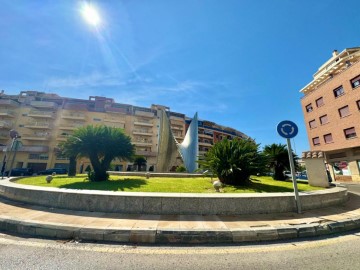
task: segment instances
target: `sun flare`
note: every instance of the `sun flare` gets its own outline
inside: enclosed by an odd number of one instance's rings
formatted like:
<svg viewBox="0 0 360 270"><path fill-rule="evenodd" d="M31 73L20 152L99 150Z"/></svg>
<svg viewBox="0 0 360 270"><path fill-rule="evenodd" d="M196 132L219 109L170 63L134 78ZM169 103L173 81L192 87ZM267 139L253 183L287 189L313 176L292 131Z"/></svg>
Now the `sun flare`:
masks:
<svg viewBox="0 0 360 270"><path fill-rule="evenodd" d="M82 8L81 12L83 16L87 23L92 24L90 25L96 26L101 22L100 17L98 12L92 5L88 4L84 4L84 5Z"/></svg>

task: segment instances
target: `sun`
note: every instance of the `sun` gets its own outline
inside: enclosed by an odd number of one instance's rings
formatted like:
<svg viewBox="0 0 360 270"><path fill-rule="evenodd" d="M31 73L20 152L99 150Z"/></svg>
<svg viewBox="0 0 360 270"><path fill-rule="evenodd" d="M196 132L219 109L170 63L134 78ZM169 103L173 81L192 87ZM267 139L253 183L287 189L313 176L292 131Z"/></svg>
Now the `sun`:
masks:
<svg viewBox="0 0 360 270"><path fill-rule="evenodd" d="M84 4L81 10L81 12L86 22L94 26L95 26L99 25L100 21L100 17L98 12L92 5L88 4Z"/></svg>

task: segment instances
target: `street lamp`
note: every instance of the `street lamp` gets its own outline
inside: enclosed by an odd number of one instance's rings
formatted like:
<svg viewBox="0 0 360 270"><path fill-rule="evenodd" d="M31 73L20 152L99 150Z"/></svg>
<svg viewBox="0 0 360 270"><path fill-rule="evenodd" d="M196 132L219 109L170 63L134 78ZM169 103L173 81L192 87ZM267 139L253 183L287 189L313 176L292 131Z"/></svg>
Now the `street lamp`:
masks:
<svg viewBox="0 0 360 270"><path fill-rule="evenodd" d="M21 137L17 131L15 130L10 130L9 134L12 139L12 142L10 150L11 153L13 150L13 156L11 162L9 171L8 176L9 177L11 177L11 174L12 170L16 155L19 145L18 139L21 138Z"/></svg>

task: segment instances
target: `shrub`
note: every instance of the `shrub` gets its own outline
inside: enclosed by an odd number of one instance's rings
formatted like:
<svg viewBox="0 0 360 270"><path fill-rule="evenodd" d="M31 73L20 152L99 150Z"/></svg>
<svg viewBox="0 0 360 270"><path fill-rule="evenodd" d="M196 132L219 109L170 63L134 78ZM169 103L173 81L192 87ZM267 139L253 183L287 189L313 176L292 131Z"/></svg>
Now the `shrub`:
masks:
<svg viewBox="0 0 360 270"><path fill-rule="evenodd" d="M215 144L207 153L204 159L198 163L203 166L203 168L212 172L216 175L222 183L233 185L247 185L250 181L250 175L255 174L260 171L261 171L264 166L264 156L258 151L259 145L250 139L239 139L229 140L225 139Z"/></svg>
<svg viewBox="0 0 360 270"><path fill-rule="evenodd" d="M180 166L176 168L176 172L181 173L182 172L186 172L187 171L185 167L184 166Z"/></svg>

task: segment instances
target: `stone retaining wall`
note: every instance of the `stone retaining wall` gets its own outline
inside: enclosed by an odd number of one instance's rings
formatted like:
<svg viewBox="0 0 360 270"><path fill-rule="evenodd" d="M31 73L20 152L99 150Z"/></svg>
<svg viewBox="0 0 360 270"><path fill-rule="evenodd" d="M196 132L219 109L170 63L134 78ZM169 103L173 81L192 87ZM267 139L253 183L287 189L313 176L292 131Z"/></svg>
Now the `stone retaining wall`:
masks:
<svg viewBox="0 0 360 270"><path fill-rule="evenodd" d="M258 214L291 212L296 211L296 206L293 193L265 193L261 194L257 193L237 194L222 193L210 194L178 193L162 193L128 192L97 191L49 188L45 188L33 186L17 184L6 180L0 180L0 196L16 201L55 208L84 211L105 212L136 214L158 214L177 215L181 214L196 215L227 215ZM300 192L300 198L303 211L304 210L326 207L342 204L347 200L347 189L340 187L334 187L325 190L306 192Z"/></svg>

